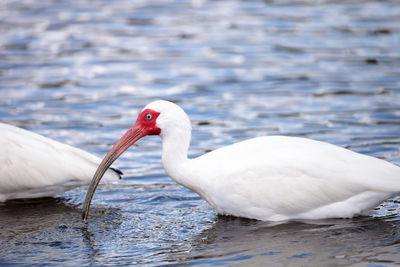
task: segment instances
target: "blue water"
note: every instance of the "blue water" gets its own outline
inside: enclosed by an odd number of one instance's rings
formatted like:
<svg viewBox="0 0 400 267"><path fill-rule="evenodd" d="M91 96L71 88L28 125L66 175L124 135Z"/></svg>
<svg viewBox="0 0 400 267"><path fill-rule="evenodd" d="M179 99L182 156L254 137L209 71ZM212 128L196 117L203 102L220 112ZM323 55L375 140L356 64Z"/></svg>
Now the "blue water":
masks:
<svg viewBox="0 0 400 267"><path fill-rule="evenodd" d="M184 108L192 120L193 132L190 154L194 157L216 148L252 137L277 134L307 137L332 143L400 165L400 3L394 0L384 1L355 0L345 1L241 1L235 0L219 1L203 0L181 1L126 0L108 1L58 1L2 0L0 6L0 120L19 126L83 149L102 157L134 121L141 108L151 101L160 98L174 101ZM390 266L400 263L400 235L399 196L386 202L373 211L373 216L354 219L296 222L275 225L264 222L219 216L200 197L170 180L163 171L160 158L160 141L158 137L147 137L126 152L115 164L126 174L120 184L99 186L92 203L90 223L84 224L81 219L81 207L87 188L83 187L49 199L10 202L0 205L0 264L47 265L77 266L82 265L215 265L350 265Z"/></svg>

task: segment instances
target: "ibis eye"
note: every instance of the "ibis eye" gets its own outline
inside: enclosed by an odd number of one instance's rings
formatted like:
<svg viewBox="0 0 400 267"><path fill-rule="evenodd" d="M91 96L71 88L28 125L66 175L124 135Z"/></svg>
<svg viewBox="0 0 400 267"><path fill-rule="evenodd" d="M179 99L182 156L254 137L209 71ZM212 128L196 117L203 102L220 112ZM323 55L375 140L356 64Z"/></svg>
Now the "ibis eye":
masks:
<svg viewBox="0 0 400 267"><path fill-rule="evenodd" d="M152 119L152 115L150 114L146 114L146 118L147 120L151 120Z"/></svg>

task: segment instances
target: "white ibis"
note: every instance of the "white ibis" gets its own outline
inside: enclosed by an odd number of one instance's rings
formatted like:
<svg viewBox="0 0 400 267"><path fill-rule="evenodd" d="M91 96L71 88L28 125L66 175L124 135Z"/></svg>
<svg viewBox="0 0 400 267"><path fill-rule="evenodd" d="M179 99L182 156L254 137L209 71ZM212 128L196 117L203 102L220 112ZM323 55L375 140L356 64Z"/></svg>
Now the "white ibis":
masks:
<svg viewBox="0 0 400 267"><path fill-rule="evenodd" d="M8 124L0 123L0 202L12 199L45 197L59 194L78 186L89 184L92 176L101 160L100 158L94 156L89 153L82 150L59 142L40 135ZM119 180L121 172L117 170L107 168L105 175L106 181Z"/></svg>
<svg viewBox="0 0 400 267"><path fill-rule="evenodd" d="M328 143L297 137L271 136L254 138L218 149L193 159L187 157L191 134L191 126L189 118L179 106L170 102L159 100L149 104L142 110L133 126L126 132L105 157L96 172L86 195L83 212L83 220L87 219L90 203L96 187L104 172L128 147L146 135L160 135L162 140L162 161L166 172L173 180L197 193L204 199L220 214L270 221L302 219L349 218L375 207L383 201L400 191L400 167L380 159L354 152Z"/></svg>

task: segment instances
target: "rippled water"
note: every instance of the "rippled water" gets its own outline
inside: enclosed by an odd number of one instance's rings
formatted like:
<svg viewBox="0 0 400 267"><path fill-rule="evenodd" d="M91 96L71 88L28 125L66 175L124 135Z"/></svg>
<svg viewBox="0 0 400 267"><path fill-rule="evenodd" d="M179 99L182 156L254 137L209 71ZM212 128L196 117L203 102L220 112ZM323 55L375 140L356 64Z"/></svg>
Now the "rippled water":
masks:
<svg viewBox="0 0 400 267"><path fill-rule="evenodd" d="M190 154L196 156L213 149L254 136L277 134L308 137L347 147L355 151L385 159L400 165L400 2L351 0L347 1L218 1L204 0L182 1L104 1L60 1L2 0L0 6L0 120L29 129L55 139L84 149L102 157L134 121L139 110L150 101L161 98L175 101L184 108L192 119L194 131ZM119 184L101 186L96 193L92 206L90 223L83 224L80 215L86 188L75 189L55 198L0 203L0 264L87 265L145 264L152 265L178 264L183 265L289 265L364 264L387 265L400 264L400 234L399 197L388 201L374 211L374 216L345 220L336 220L293 222L276 225L264 222L219 216L197 195L171 181L163 171L160 158L160 141L158 137L148 137L126 152L116 164L126 175Z"/></svg>

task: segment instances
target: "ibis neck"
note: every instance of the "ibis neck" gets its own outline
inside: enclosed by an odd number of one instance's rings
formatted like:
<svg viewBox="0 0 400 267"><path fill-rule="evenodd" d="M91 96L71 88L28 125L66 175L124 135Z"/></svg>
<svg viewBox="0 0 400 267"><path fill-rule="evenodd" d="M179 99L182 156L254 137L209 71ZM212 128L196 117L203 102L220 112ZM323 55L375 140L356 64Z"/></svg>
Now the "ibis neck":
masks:
<svg viewBox="0 0 400 267"><path fill-rule="evenodd" d="M183 130L177 130L173 132L169 132L161 134L162 142L162 160L164 168L166 172L172 179L181 184L187 187L189 187L185 181L187 178L187 164L189 160L187 156L190 142L191 135L191 131L187 131Z"/></svg>

